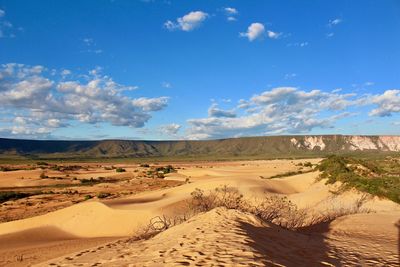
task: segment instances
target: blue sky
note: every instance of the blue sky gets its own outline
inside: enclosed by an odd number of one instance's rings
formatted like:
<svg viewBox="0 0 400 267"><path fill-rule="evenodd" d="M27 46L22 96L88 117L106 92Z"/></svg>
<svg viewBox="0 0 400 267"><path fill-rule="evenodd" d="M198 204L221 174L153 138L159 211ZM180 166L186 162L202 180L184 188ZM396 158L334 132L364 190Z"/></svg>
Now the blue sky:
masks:
<svg viewBox="0 0 400 267"><path fill-rule="evenodd" d="M294 134L399 134L400 127L400 1L377 1L176 1L172 0L124 1L120 0L44 1L0 0L0 137L54 139L96 139L115 138L138 139L203 139L261 135Z"/></svg>

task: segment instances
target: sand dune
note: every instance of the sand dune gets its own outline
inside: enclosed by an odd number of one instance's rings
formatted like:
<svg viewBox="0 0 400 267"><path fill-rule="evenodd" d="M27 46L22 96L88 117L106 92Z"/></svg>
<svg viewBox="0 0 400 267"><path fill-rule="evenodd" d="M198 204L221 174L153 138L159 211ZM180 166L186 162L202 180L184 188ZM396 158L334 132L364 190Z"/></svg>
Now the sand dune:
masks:
<svg viewBox="0 0 400 267"><path fill-rule="evenodd" d="M112 209L101 203L96 201L92 201L79 204L60 210L43 215L27 219L0 224L0 241L4 234L13 233L40 227L49 226L56 227L61 230L81 238L121 236L131 235L137 225L148 220L153 214L144 210L126 211L122 210Z"/></svg>
<svg viewBox="0 0 400 267"><path fill-rule="evenodd" d="M207 264L212 262L230 265L254 263L253 266L266 264L291 266L296 262L300 264L313 263L317 265L336 265L340 262L354 263L358 256L365 258L366 264L381 263L393 264L396 246L397 230L394 225L400 217L400 207L391 201L374 198L367 201L366 206L376 213L363 216L354 215L332 222L328 228L308 235L283 230L273 225L266 225L253 216L232 211L215 211L194 218L185 224L177 226L159 235L152 240L131 244L124 242L114 243L109 247L79 254L93 256L72 257L56 260L67 266L73 262L95 263L99 257L105 265L118 266L126 264L134 259L138 267L153 263L174 265L180 261L182 265L195 262ZM176 213L197 187L207 191L223 185L237 187L244 196L250 198L260 198L266 193L285 195L298 206L312 208L319 212L332 206L353 203L361 196L357 191L350 191L336 196L330 192L336 187L325 185L324 181L315 182L318 172L307 173L279 179L264 179L260 176L266 177L294 169L296 162L281 160L277 161L222 163L201 168L194 166L187 166L176 175L172 174L170 179L182 179L189 176L190 182L176 187L141 193L134 196L101 202L97 201L88 201L60 210L32 218L0 224L0 244L11 243L16 247L24 247L27 239L34 244L58 242L62 244L78 240L86 249L93 238L117 238L131 236L134 231L145 224L156 215ZM375 250L357 252L351 247L358 242L371 245ZM356 233L362 229L377 229L369 238ZM376 236L385 241L377 247L373 240ZM350 255L346 250L346 245L351 252L360 254ZM63 254L47 255L47 259L58 256ZM50 233L51 239L47 240L45 232ZM378 255L387 255L386 260ZM289 259L288 254L295 255ZM0 246L0 260L2 254ZM117 253L116 248L122 251Z"/></svg>
<svg viewBox="0 0 400 267"><path fill-rule="evenodd" d="M40 216L12 222L0 224L0 237L4 234L27 230L35 227L54 226L61 230L80 237L126 236L132 234L136 226L144 223L154 216L163 212L167 213L174 209L174 205L190 198L190 193L199 188L208 191L222 185L227 185L239 188L240 192L249 197L262 197L264 192L268 192L288 195L298 206L312 206L327 200L331 201L330 188L322 182L314 183L317 173L308 173L280 179L261 179L259 173L264 170L257 169L245 176L236 173L236 168L230 167L223 170L224 176L209 176L181 186L172 188L142 193L129 198L101 202L93 201L86 202ZM381 206L385 207L393 202L388 201ZM228 168L232 175L225 173ZM340 202L341 196L334 201ZM397 204L391 206L398 209ZM194 169L189 171L194 174ZM205 171L200 168L200 172ZM355 194L350 194L353 198Z"/></svg>
<svg viewBox="0 0 400 267"><path fill-rule="evenodd" d="M373 240L369 237L357 235L357 218L353 220L351 216L339 221L334 221L328 228L330 232L314 233L304 233L294 232L282 229L272 224L262 222L252 215L233 210L228 210L224 208L218 208L204 214L199 215L180 225L173 227L149 240L132 242L126 241L120 241L88 250L51 260L37 266L46 266L50 264L54 266L91 266L95 265L108 266L234 266L352 266L360 264L364 266L397 266L398 260L396 256L397 246L391 231L396 230L391 221L383 220L375 223L370 215L368 227L375 230L379 237L385 238L389 241L380 246L373 245ZM353 248L355 239L363 245ZM347 235L342 236L342 230L346 230ZM390 232L383 231L390 228Z"/></svg>

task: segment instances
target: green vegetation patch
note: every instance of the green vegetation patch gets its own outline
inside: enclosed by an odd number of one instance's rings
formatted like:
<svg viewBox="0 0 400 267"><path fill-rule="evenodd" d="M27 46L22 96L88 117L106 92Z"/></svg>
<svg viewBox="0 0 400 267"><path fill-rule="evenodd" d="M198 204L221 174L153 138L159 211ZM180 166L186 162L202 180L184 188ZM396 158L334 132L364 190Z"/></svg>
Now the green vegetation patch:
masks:
<svg viewBox="0 0 400 267"><path fill-rule="evenodd" d="M100 193L96 196L100 199L106 198L112 195L110 194L112 193L106 193L102 192Z"/></svg>
<svg viewBox="0 0 400 267"><path fill-rule="evenodd" d="M166 165L168 166L153 167L149 170L146 172L147 176L155 178L159 178L161 179L165 178L165 174L178 172L177 171L172 165Z"/></svg>
<svg viewBox="0 0 400 267"><path fill-rule="evenodd" d="M366 192L381 197L385 197L395 202L400 203L400 159L396 159L389 157L382 159L362 159L356 158L333 155L319 162L321 163L315 168L322 172L319 178L327 178L327 183L332 184L339 181L343 183L345 188L355 188L361 191Z"/></svg>
<svg viewBox="0 0 400 267"><path fill-rule="evenodd" d="M35 193L20 192L12 191L3 191L5 192L0 192L0 203L1 203L12 200L16 200L27 197L37 194Z"/></svg>
<svg viewBox="0 0 400 267"><path fill-rule="evenodd" d="M79 180L81 184L82 185L86 185L90 186L101 183L113 183L118 181L115 179L108 179L104 177L99 177L96 179L95 180L92 176L91 178L87 179L86 178L80 179Z"/></svg>
<svg viewBox="0 0 400 267"><path fill-rule="evenodd" d="M123 168L120 167L116 168L116 172L125 172L127 171Z"/></svg>
<svg viewBox="0 0 400 267"><path fill-rule="evenodd" d="M299 170L297 171L290 171L283 173L275 175L272 176L267 179L281 178L297 175L306 173L314 171L312 170L305 171Z"/></svg>

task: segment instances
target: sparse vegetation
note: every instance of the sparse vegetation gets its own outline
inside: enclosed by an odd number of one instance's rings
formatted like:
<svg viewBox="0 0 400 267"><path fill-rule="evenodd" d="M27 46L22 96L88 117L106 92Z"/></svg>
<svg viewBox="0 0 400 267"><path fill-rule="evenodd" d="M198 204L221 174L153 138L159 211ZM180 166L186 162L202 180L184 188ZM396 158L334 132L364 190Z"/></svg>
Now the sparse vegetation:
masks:
<svg viewBox="0 0 400 267"><path fill-rule="evenodd" d="M324 212L314 213L307 209L300 209L286 197L272 194L267 194L261 199L247 199L239 192L237 188L229 187L224 185L206 193L202 189L197 189L191 193L191 198L187 203L187 208L181 214L172 216L159 216L152 218L148 224L141 228L135 234L133 240L143 239L147 239L175 225L182 223L198 213L206 212L218 207L238 210L255 215L264 221L272 223L286 229L296 230L322 223L331 221L339 217L351 214L362 213L368 213L369 210L362 208L367 197L363 196L352 205L345 207L332 207Z"/></svg>
<svg viewBox="0 0 400 267"><path fill-rule="evenodd" d="M275 175L268 177L268 179L280 178L287 177L295 175L307 173L312 171L314 170L302 171L304 170L300 170L296 171L290 171L283 173ZM264 177L260 177L264 179L266 178Z"/></svg>
<svg viewBox="0 0 400 267"><path fill-rule="evenodd" d="M123 168L120 167L116 168L116 172L121 173L121 172L125 172L127 171Z"/></svg>
<svg viewBox="0 0 400 267"><path fill-rule="evenodd" d="M102 192L98 194L97 193L97 198L101 199L106 198L112 195L110 193L106 193Z"/></svg>
<svg viewBox="0 0 400 267"><path fill-rule="evenodd" d="M314 165L310 162L308 161L304 163L303 166L306 167L312 168L313 166Z"/></svg>
<svg viewBox="0 0 400 267"><path fill-rule="evenodd" d="M84 178L79 180L82 185L93 185L101 183L109 183L116 182L116 180L112 179L107 179L104 177L99 177L96 179L95 179L92 177L88 179Z"/></svg>
<svg viewBox="0 0 400 267"><path fill-rule="evenodd" d="M5 172L11 171L14 170L8 167L5 167L1 166L0 169L0 171Z"/></svg>
<svg viewBox="0 0 400 267"><path fill-rule="evenodd" d="M320 176L321 179L326 178L328 183L332 184L336 182L342 182L344 189L351 188L355 188L361 191L366 192L381 197L385 197L395 202L400 203L400 162L387 159L378 160L370 159L356 159L356 158L332 155L322 161L316 168L323 173Z"/></svg>
<svg viewBox="0 0 400 267"><path fill-rule="evenodd" d="M6 191L4 192L0 192L0 203L7 202L5 201L15 200L27 197L34 195L34 193L19 192L13 191Z"/></svg>
<svg viewBox="0 0 400 267"><path fill-rule="evenodd" d="M62 170L61 166L55 165L54 165L49 168L52 170L57 171L61 171Z"/></svg>
<svg viewBox="0 0 400 267"><path fill-rule="evenodd" d="M146 173L147 176L153 178L158 178L162 179L165 178L165 174L172 173L176 172L176 169L171 165L166 165L168 166L154 167L153 167L149 170Z"/></svg>

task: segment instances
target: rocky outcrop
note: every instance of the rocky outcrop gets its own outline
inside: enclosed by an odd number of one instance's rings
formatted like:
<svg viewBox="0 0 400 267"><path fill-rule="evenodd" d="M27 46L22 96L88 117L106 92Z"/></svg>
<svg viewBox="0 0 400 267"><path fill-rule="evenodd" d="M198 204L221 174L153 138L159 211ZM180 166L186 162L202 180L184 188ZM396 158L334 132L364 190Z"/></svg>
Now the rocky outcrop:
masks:
<svg viewBox="0 0 400 267"><path fill-rule="evenodd" d="M318 150L323 151L328 147L337 146L337 151L371 151L375 150L380 151L385 151L400 152L400 136L361 136L357 135L351 136L343 136L339 135L337 136L302 136L292 137L290 141L291 141L292 145L298 149L314 150Z"/></svg>

